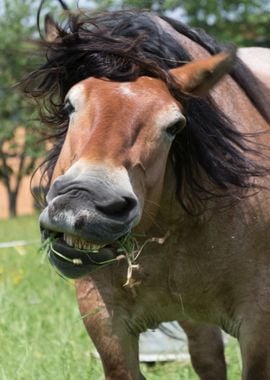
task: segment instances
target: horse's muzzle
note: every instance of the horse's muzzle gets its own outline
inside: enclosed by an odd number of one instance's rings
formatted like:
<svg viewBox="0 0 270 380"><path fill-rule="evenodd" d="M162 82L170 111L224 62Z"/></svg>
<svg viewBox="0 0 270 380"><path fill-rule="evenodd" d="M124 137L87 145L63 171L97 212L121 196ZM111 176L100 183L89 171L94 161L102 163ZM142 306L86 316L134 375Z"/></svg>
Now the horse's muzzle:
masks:
<svg viewBox="0 0 270 380"><path fill-rule="evenodd" d="M49 237L51 241L48 251L51 263L67 277L77 278L105 265L116 262L118 253L116 247L112 244L129 233L140 217L138 201L134 193L123 189L118 185L111 184L97 177L81 181L76 180L67 182L65 176L56 180L48 194L48 205L40 215L40 224L44 239Z"/></svg>

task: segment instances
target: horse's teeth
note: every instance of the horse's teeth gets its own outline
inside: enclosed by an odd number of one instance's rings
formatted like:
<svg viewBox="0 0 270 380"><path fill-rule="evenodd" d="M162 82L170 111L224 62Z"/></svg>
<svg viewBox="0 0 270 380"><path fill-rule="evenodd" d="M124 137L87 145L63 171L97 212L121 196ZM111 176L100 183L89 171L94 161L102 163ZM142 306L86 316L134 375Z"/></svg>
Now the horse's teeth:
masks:
<svg viewBox="0 0 270 380"><path fill-rule="evenodd" d="M64 234L64 239L67 244L71 246L72 246L72 237L69 235Z"/></svg>
<svg viewBox="0 0 270 380"><path fill-rule="evenodd" d="M101 245L93 244L84 240L77 238L70 236L72 235L64 234L64 240L68 245L78 249L93 251L99 251L103 246L104 248L105 244Z"/></svg>

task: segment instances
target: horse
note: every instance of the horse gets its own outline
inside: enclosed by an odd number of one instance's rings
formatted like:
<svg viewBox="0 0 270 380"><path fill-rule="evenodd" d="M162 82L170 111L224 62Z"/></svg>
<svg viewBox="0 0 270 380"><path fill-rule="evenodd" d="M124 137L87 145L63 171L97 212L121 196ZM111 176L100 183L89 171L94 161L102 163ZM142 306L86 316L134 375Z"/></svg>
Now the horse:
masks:
<svg viewBox="0 0 270 380"><path fill-rule="evenodd" d="M264 48L245 48L237 50L231 45L221 45L203 31L190 28L178 21L144 11L120 11L92 15L87 13L67 14L65 22L57 22L47 14L45 22L45 34L41 43L45 58L44 63L24 79L23 92L36 100L53 145L43 166L48 189L45 207L40 216L42 237L48 242L48 258L59 273L75 279L78 304L86 328L100 355L107 380L144 380L138 361L138 336L148 328L156 328L161 322L177 320L187 334L192 364L201 380L226 380L226 367L220 327L239 340L243 363L242 380L270 379L270 245L268 237L270 197L269 192L269 131L270 51Z"/></svg>

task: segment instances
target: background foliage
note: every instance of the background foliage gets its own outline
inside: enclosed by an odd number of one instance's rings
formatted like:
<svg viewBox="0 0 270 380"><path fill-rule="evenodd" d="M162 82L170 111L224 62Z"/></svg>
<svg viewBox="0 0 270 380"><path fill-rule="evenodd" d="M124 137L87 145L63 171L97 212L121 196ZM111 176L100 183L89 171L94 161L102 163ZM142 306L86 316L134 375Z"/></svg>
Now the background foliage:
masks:
<svg viewBox="0 0 270 380"><path fill-rule="evenodd" d="M144 8L151 9L160 13L166 13L173 17L180 18L192 26L202 28L220 40L233 42L240 46L256 45L269 46L270 40L269 28L270 22L270 2L266 0L244 0L240 1L232 0L158 0L102 0L94 2L104 8L110 7L115 9L136 8Z"/></svg>
<svg viewBox="0 0 270 380"><path fill-rule="evenodd" d="M33 5L31 1L9 0L5 0L1 2L0 33L0 178L5 186L9 197L9 211L11 216L16 215L16 201L22 178L33 171L37 158L43 154L44 150L43 145L37 142L39 138L35 132L37 125L37 116L34 112L34 107L21 95L16 87L17 82L37 64L37 56L34 55L33 45L28 42L33 35L36 29L34 19L32 15L33 9ZM18 164L14 167L14 158Z"/></svg>

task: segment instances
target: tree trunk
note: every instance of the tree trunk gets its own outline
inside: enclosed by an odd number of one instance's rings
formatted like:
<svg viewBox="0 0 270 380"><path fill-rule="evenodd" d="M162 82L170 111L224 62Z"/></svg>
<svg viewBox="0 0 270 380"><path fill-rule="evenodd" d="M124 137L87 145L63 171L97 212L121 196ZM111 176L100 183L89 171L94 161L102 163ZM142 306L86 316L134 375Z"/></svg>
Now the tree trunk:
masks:
<svg viewBox="0 0 270 380"><path fill-rule="evenodd" d="M17 197L18 193L16 192L12 192L12 191L8 193L9 207L9 217L16 217L17 215Z"/></svg>

